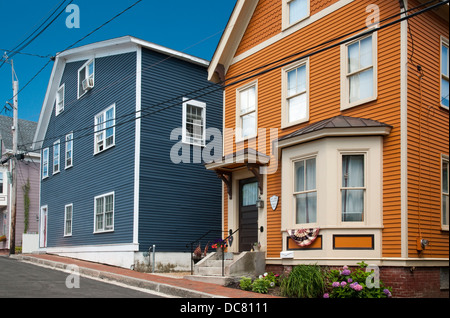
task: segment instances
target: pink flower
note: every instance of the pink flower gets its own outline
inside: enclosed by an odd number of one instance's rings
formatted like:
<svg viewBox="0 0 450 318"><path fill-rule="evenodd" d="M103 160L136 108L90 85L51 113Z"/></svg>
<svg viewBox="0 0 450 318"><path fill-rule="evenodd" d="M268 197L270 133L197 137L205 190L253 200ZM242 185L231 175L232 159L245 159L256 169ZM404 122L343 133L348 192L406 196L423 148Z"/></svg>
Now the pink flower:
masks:
<svg viewBox="0 0 450 318"><path fill-rule="evenodd" d="M340 287L340 286L339 282L333 282L332 285L332 287Z"/></svg>
<svg viewBox="0 0 450 318"><path fill-rule="evenodd" d="M340 285L342 286L340 287L344 287L348 284L344 281L342 281Z"/></svg>
<svg viewBox="0 0 450 318"><path fill-rule="evenodd" d="M327 293L326 292L323 296L323 298L329 298L329 294Z"/></svg>

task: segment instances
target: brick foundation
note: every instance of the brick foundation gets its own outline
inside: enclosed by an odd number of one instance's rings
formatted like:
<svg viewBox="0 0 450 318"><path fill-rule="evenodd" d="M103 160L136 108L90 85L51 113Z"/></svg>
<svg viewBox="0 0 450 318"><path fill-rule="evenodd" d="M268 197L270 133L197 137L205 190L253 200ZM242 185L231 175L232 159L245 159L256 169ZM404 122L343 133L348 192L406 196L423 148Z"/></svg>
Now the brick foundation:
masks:
<svg viewBox="0 0 450 318"><path fill-rule="evenodd" d="M448 276L443 279L447 279L447 285L445 289L441 289L441 267L394 267L384 266L380 268L380 279L384 285L392 288L392 294L394 298L449 298L448 280ZM293 266L273 265L266 265L266 271L275 273L281 275L287 275L291 271Z"/></svg>

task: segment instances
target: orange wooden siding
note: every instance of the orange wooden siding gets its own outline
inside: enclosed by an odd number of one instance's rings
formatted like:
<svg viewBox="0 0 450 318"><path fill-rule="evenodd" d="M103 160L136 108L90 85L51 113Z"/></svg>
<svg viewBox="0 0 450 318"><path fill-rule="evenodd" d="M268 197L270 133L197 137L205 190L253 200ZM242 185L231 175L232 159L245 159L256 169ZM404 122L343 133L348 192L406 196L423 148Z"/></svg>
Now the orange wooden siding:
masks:
<svg viewBox="0 0 450 318"><path fill-rule="evenodd" d="M448 23L432 13L427 13L410 20L412 42L410 37L409 46L409 55L411 59L408 66L408 235L409 257L449 257L449 240L448 231L441 231L441 154L449 155L449 111L440 106L440 42L441 35L449 39L449 32ZM416 237L422 237L430 241L430 245L419 254L416 248ZM410 1L410 7L418 6L418 1ZM417 70L417 64L421 65L422 73Z"/></svg>
<svg viewBox="0 0 450 318"><path fill-rule="evenodd" d="M312 123L338 115L368 118L386 123L394 127L389 136L384 138L383 151L383 218L382 257L401 257L401 251L400 134L400 23L378 32L378 98L374 101L342 111L340 109L340 47L334 48L310 57L310 85L309 122L286 128L281 130L281 93L282 73L279 68L239 84L226 88L224 121L227 128L235 128L236 120L236 89L241 86L254 80L258 80L258 93L257 124L259 128L278 128L281 137ZM364 27L367 15L366 7L374 1L356 1L332 13L320 20L230 66L226 77L230 78L283 57L309 48L329 39ZM267 10L273 10L275 16L281 18L281 1L260 0L236 54L240 54L273 35L276 28L281 32L281 21L269 21L270 17L261 18ZM267 257L278 257L282 249L281 230L281 203L275 211L267 208ZM267 176L266 206L270 206L269 198L274 195L281 197L281 164L279 164L277 172ZM375 1L380 8L380 20L398 14L400 10L398 1ZM445 139L434 138L433 148L444 150L444 142L448 146L448 134ZM235 143L230 143L231 138L225 138L225 154L236 151ZM439 164L433 167L433 178L439 178L440 168ZM447 243L438 245L441 257L446 246L448 255L448 232ZM319 8L317 1L311 1L311 13ZM439 194L440 181L433 184L433 191ZM435 235L445 237L436 228L436 219L434 222ZM410 230L412 231L414 215L410 215ZM409 138L413 146L414 134L409 132ZM415 243L415 235L410 237L410 246ZM435 194L432 199L437 203L439 199ZM269 140L265 149L270 149ZM439 156L435 152L433 161ZM225 219L227 219L227 208L225 208ZM438 89L433 81L436 94ZM441 123L439 127L445 127L445 123ZM415 200L410 195L409 201ZM448 110L446 122L448 127ZM327 1L328 5L335 1ZM251 43L250 39L258 39Z"/></svg>

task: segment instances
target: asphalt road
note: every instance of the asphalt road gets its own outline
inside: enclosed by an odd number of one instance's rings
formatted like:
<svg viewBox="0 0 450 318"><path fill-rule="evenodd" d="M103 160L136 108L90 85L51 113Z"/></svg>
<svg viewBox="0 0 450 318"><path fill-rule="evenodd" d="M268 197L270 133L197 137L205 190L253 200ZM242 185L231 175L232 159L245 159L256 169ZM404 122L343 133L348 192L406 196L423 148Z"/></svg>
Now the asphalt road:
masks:
<svg viewBox="0 0 450 318"><path fill-rule="evenodd" d="M163 298L159 295L156 295L151 293L107 283L77 275L76 272L69 273L19 261L5 256L0 256L0 299L9 298Z"/></svg>

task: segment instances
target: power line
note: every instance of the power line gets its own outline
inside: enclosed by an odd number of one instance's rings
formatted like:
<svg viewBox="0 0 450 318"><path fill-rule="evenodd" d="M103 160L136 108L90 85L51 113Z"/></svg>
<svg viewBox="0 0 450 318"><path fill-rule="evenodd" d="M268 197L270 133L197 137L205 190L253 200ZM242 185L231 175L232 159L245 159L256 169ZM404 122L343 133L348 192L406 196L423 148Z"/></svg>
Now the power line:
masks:
<svg viewBox="0 0 450 318"><path fill-rule="evenodd" d="M222 85L229 81L254 72L261 69L305 53L314 49L320 48L327 44L331 43L338 40L347 38L353 34L358 33L367 29L368 28L365 27L352 31L338 37L323 42L317 45L296 53L290 55L256 68L226 79L217 83L212 83L207 85L200 89L209 89L210 87L214 87L218 85ZM410 11L415 10L424 6L431 3L436 2L436 0L432 0L426 3L422 4L415 7L400 13L395 14L378 22L380 23L388 21L405 13ZM96 91L91 94L97 94L110 87L120 83L136 75L136 72L132 72L130 75L122 79L116 81L101 89ZM161 61L154 64L142 70L143 72L149 69L155 65L160 63L166 60L172 58L169 56ZM185 95L175 97L165 102L177 101L181 98L187 96ZM74 103L79 99L75 99L69 102L65 102L65 106L69 106L70 104ZM135 112L131 112L120 117L125 117L131 115L135 115ZM199 90L196 90L194 93L198 92ZM69 108L68 112L69 111L73 108Z"/></svg>
<svg viewBox="0 0 450 318"><path fill-rule="evenodd" d="M143 0L139 0L121 12L100 26L95 29L85 36L68 47L62 51L56 54L56 56L57 56L65 51L69 49L81 41L100 29L104 26L112 21L142 1ZM12 100L16 95L22 91L45 69L50 62L54 60L54 57L51 57L41 69L27 82L25 86L24 86L19 90L17 94L10 98L8 101ZM61 11L58 15L52 22L62 13ZM69 4L73 2L73 0L70 0Z"/></svg>
<svg viewBox="0 0 450 318"><path fill-rule="evenodd" d="M64 12L65 8L65 7L57 14L53 20L49 23L37 34L27 42L24 45L23 43L29 39L35 33L57 12L64 3L67 0L62 0L59 5L42 24L24 40L14 48L7 52L12 52L12 54L8 58L12 58L16 53L21 51L30 44L39 36ZM0 69L2 67L5 62L5 61L0 65ZM70 0L69 4L73 2L73 0Z"/></svg>
<svg viewBox="0 0 450 318"><path fill-rule="evenodd" d="M171 98L167 101L161 102L151 106L144 107L139 111L134 111L120 117L122 118L133 115L135 116L128 120L118 123L108 128L118 127L129 122L134 121L179 105L179 100L181 98L196 92L212 87L213 91L205 92L188 99L187 101L192 100L225 88L231 86L233 86L242 82L267 73L274 70L285 66L314 55L318 54L356 39L386 28L434 9L441 5L449 3L450 0L447 0L426 8L414 13L405 16L381 26L374 27L364 32L326 47L301 56L287 62L280 64L246 77L225 85L212 84L200 89L184 94L180 97ZM98 126L96 125L92 125L78 130L75 132L80 132L90 129L90 133L73 138L73 140L80 139L99 132L94 129ZM179 99L176 103L155 110L151 110L158 106L166 104L174 99ZM47 138L37 141L39 143L49 140L54 140L64 137L66 134ZM262 69L268 65L273 65L273 61L263 66L241 74L247 74L256 70ZM323 43L328 43L336 40L330 40ZM296 56L300 53L294 54L288 57ZM137 113L141 113L139 117L135 117ZM34 149L34 151L43 149L42 147L38 149ZM287 58L284 58L277 61L283 61ZM243 75L239 75L232 78L237 78ZM355 31L350 33L352 34L358 31ZM336 39L343 38L341 36ZM119 119L118 117L113 120Z"/></svg>

